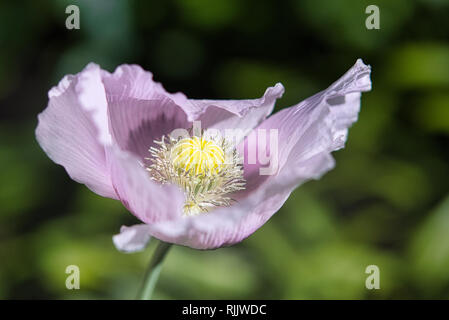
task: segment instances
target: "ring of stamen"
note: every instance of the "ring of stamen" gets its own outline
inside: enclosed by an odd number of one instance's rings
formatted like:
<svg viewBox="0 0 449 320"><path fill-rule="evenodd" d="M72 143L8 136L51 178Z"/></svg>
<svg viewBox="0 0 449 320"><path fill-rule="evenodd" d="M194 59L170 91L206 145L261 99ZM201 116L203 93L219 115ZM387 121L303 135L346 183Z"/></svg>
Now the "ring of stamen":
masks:
<svg viewBox="0 0 449 320"><path fill-rule="evenodd" d="M230 206L234 201L229 195L246 187L240 158L235 148L231 148L227 142L223 139L207 139L203 135L177 139L165 136L159 141L154 141L157 146L149 149L151 157L147 158L151 163L147 168L152 179L163 184L174 183L182 189L185 195L184 215L193 215L208 212L216 207Z"/></svg>

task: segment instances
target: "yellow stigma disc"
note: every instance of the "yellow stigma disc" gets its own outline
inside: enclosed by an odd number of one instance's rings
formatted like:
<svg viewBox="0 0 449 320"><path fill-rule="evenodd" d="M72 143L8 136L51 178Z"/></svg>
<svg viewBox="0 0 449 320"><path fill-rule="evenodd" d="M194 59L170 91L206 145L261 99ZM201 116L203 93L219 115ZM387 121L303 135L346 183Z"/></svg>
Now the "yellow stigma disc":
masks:
<svg viewBox="0 0 449 320"><path fill-rule="evenodd" d="M198 175L217 174L219 171L221 166L224 162L224 150L214 142L200 137L195 136L191 138L185 138L178 141L172 150L172 162L175 167L183 169L191 175Z"/></svg>

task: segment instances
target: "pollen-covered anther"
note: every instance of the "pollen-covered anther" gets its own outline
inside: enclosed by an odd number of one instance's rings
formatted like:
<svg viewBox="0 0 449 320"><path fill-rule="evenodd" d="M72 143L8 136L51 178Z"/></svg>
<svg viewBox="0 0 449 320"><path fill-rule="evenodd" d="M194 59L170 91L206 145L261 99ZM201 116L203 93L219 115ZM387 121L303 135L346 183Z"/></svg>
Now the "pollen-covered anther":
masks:
<svg viewBox="0 0 449 320"><path fill-rule="evenodd" d="M149 149L151 157L147 158L151 163L147 168L152 179L163 184L170 183L178 185L183 191L185 195L185 202L183 210L185 215L195 215L208 212L214 208L230 206L234 200L229 196L234 192L245 189L245 181L243 177L243 170L240 158L236 150L227 143L225 139L219 138L207 138L202 135L176 139L168 136L159 141L154 141L157 146Z"/></svg>

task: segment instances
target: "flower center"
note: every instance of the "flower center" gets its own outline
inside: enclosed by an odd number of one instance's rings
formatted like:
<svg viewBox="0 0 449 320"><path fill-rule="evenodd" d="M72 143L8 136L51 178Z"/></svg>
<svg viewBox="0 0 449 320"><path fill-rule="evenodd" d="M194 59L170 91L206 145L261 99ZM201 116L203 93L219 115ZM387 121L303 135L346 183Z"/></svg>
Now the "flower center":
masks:
<svg viewBox="0 0 449 320"><path fill-rule="evenodd" d="M234 202L230 195L234 192L245 189L245 181L243 177L243 170L240 158L236 150L232 147L223 138L214 138L208 139L202 135L176 139L163 136L161 141L154 141L157 146L149 149L151 157L147 158L151 163L147 168L152 179L162 184L170 183L178 185L183 191L185 195L185 203L183 209L185 215L193 215L208 212L216 207L224 207L229 206Z"/></svg>
<svg viewBox="0 0 449 320"><path fill-rule="evenodd" d="M173 148L171 153L173 165L177 168L182 168L192 176L210 174L218 174L219 171L225 160L224 157L224 150L213 141L206 140L204 137L196 137L189 138L185 138L176 143Z"/></svg>

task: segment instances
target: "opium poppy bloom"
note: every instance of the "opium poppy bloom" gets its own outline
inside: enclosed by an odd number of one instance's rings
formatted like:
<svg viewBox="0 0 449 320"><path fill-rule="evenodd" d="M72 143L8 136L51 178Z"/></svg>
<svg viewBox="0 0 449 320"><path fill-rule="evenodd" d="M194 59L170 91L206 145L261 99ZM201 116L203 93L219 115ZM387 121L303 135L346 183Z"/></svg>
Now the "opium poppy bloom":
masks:
<svg viewBox="0 0 449 320"><path fill-rule="evenodd" d="M267 89L261 98L248 100L205 100L189 99L182 93L171 94L165 91L161 84L153 81L152 74L135 65L121 65L112 74L91 63L79 74L65 76L58 85L50 90L48 107L40 114L36 134L38 142L51 159L64 167L72 179L83 184L99 195L118 200L143 223L122 229L120 234L114 236L114 242L118 249L129 252L143 249L150 237L199 249L208 249L237 243L249 236L278 211L294 189L307 180L318 178L335 166L331 152L343 147L347 138L348 127L357 120L360 105L361 93L371 89L370 68L359 59L352 68L328 88L293 106L282 110L270 116L277 99L282 96L284 89L280 83Z"/></svg>

